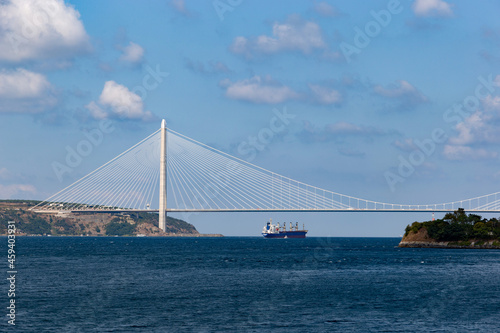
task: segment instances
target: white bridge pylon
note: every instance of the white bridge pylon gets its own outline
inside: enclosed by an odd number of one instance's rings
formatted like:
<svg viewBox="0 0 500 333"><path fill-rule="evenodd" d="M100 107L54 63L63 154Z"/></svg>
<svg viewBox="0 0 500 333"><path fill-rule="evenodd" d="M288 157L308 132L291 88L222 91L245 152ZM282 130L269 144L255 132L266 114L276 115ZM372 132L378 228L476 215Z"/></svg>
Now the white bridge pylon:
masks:
<svg viewBox="0 0 500 333"><path fill-rule="evenodd" d="M462 208L471 212L500 212L500 192L468 199L446 203L417 205L384 203L341 194L306 184L278 174L255 165L194 140L170 129L166 129L166 212L268 212L272 211L291 212L305 211L322 212L372 212L376 211L391 212L447 212ZM146 138L102 166L32 208L36 212L64 211L92 211L99 212L122 211L160 211L160 184L161 128Z"/></svg>

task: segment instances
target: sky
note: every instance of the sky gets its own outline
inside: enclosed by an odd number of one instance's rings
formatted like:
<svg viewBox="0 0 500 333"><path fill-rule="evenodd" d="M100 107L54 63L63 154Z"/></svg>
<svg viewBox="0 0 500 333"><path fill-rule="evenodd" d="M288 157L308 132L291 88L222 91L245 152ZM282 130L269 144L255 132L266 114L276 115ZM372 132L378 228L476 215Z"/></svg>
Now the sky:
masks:
<svg viewBox="0 0 500 333"><path fill-rule="evenodd" d="M156 131L164 118L171 129L230 154L290 178L339 193L384 202L410 204L431 204L465 199L496 192L500 189L499 143L500 105L500 4L496 1L454 1L432 0L398 1L277 1L213 0L113 1L9 0L0 2L0 199L46 199ZM302 213L298 214L242 213L174 214L194 224L200 232L239 236L258 236L267 219L304 222L311 236L399 237L408 223L431 219L430 213ZM103 140L96 140L80 158L67 160L71 151L77 151L90 132L101 131ZM271 123L277 112L288 115L286 127L276 130ZM272 137L263 135L274 128ZM252 146L252 138L259 140Z"/></svg>

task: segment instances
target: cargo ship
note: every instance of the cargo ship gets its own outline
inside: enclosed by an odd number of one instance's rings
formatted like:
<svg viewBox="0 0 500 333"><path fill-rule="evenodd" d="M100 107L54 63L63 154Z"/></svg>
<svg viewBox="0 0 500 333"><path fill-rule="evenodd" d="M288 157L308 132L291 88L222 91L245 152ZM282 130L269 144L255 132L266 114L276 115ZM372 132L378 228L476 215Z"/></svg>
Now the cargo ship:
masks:
<svg viewBox="0 0 500 333"><path fill-rule="evenodd" d="M276 225L272 224L272 219L263 227L262 234L265 238L305 238L308 231L303 227L300 231L298 225L298 221L294 227L291 221L289 230L286 230L286 222L283 222L283 226L280 226L279 221Z"/></svg>

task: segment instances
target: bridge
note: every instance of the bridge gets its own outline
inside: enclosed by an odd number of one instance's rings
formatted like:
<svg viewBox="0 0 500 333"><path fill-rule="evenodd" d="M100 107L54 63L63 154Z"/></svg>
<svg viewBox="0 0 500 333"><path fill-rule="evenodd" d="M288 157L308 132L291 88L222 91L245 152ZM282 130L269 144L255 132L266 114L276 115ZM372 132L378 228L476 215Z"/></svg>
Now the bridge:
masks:
<svg viewBox="0 0 500 333"><path fill-rule="evenodd" d="M419 205L386 203L349 196L306 184L270 171L209 146L167 128L164 119L159 129L138 143L87 175L30 209L40 213L50 213L62 211L111 213L120 212L159 212L159 227L165 231L165 213L170 212L450 212L462 207L468 212L487 213L500 212L500 192L452 202Z"/></svg>

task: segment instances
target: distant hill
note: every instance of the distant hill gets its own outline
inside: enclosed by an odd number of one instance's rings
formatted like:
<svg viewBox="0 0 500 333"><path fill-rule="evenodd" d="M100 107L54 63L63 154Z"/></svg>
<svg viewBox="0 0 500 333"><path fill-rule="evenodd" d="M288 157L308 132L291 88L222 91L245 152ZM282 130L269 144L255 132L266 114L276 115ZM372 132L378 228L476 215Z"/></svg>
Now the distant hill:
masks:
<svg viewBox="0 0 500 333"><path fill-rule="evenodd" d="M0 200L0 234L7 235L7 226L9 221L15 221L17 235L77 235L100 236L131 236L135 235L156 236L222 236L220 235L208 235L200 234L193 225L181 220L167 216L166 223L166 233L158 228L158 214L145 212L135 213L65 213L41 214L32 212L28 210L40 202L29 200Z"/></svg>
<svg viewBox="0 0 500 333"><path fill-rule="evenodd" d="M467 215L463 209L459 209L453 213L447 213L443 219L438 219L434 221L416 222L406 227L405 234L398 247L432 247L455 248L496 248L500 249L500 221L496 218L487 219L475 214L471 214Z"/></svg>

